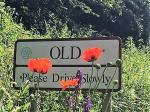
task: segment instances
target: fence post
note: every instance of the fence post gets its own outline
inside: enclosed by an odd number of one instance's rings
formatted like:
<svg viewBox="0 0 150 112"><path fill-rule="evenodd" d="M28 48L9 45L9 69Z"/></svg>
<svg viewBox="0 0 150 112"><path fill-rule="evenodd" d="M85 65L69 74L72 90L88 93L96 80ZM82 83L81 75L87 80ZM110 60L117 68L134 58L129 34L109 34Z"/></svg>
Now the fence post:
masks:
<svg viewBox="0 0 150 112"><path fill-rule="evenodd" d="M36 112L37 108L36 99L35 98L31 98L31 104L29 110L29 112ZM35 95L36 90L34 89L30 89L29 91L29 95L34 94Z"/></svg>
<svg viewBox="0 0 150 112"><path fill-rule="evenodd" d="M112 95L110 91L109 93L105 93L104 96L104 100L102 104L102 112L112 112L111 102L112 98ZM106 95L105 96L105 94L106 94Z"/></svg>

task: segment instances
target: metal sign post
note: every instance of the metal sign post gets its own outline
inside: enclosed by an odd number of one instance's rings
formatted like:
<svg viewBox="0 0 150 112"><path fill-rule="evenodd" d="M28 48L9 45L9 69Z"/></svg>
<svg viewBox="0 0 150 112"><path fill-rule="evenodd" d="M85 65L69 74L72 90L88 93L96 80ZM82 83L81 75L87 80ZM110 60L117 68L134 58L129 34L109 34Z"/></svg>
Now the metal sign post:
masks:
<svg viewBox="0 0 150 112"><path fill-rule="evenodd" d="M108 93L106 93L106 97L104 99L102 106L102 112L112 112L111 103L112 97L112 93L110 92Z"/></svg>
<svg viewBox="0 0 150 112"><path fill-rule="evenodd" d="M34 98L31 98L31 104L29 110L29 112L36 112L37 108L36 101ZM32 91L30 88L29 93L30 97L32 93L33 94L35 95L35 90L32 89Z"/></svg>

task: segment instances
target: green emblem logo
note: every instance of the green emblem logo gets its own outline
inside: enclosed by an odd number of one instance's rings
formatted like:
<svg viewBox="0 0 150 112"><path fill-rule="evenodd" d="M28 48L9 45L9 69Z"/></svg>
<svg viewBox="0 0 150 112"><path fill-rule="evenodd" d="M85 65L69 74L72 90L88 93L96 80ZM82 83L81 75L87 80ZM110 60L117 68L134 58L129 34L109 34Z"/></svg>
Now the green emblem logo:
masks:
<svg viewBox="0 0 150 112"><path fill-rule="evenodd" d="M27 47L23 48L21 52L21 56L25 59L27 59L31 56L32 52L31 48Z"/></svg>

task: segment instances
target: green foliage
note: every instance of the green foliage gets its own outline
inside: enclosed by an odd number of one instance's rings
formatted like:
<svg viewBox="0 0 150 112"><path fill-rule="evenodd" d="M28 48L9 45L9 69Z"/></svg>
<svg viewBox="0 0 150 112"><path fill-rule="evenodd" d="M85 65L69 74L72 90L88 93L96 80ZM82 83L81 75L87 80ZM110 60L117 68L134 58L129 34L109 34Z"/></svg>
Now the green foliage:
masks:
<svg viewBox="0 0 150 112"><path fill-rule="evenodd" d="M18 23L23 23L27 30L28 29L35 29L35 33L45 34L49 34L51 33L59 36L59 34L64 27L68 27L69 31L69 36L72 37L72 35L76 35L80 36L76 30L81 29L89 29L89 26L91 26L90 29L97 32L98 34L107 35L115 35L119 36L124 40L126 40L128 36L132 36L134 39L134 41L138 40L142 38L146 45L148 43L150 35L149 31L150 29L150 23L149 19L150 17L150 13L149 0L93 0L54 0L56 1L48 0L25 1L23 0L18 1L12 0L6 0L6 5L16 9L15 10L13 14L13 19ZM95 32L91 32L90 36L95 35ZM81 37L83 36L82 34Z"/></svg>
<svg viewBox="0 0 150 112"><path fill-rule="evenodd" d="M0 2L0 26L1 24L0 31L0 72L1 76L0 85L0 101L2 106L1 107L0 112L20 112L28 109L30 103L29 102L28 87L29 86L25 84L19 92L11 88L13 88L13 84L15 84L15 81L14 83L12 77L13 61L13 54L14 42L18 39L27 39L31 38L32 33L28 32L30 31L25 31L22 26L23 25L18 25L12 21L12 18L9 12L10 11L8 7L7 9L1 4L4 4L4 2Z"/></svg>
<svg viewBox="0 0 150 112"><path fill-rule="evenodd" d="M28 33L30 32L24 30L21 24L19 25L18 25L12 21L12 16L8 13L6 13L10 11L10 9L9 8L5 9L3 8L5 7L1 8L2 11L0 13L0 18L1 16L0 21L1 26L0 31L0 41L2 46L5 47L10 47L12 48L14 43L17 39L30 38L31 34L32 33Z"/></svg>
<svg viewBox="0 0 150 112"><path fill-rule="evenodd" d="M30 104L29 99L28 90L29 86L26 84L24 84L24 85L18 94L16 90L16 92L12 89L10 88L12 88L10 84L10 87L8 88L4 87L3 84L4 82L1 81L0 85L2 86L0 86L1 90L1 100L3 104L1 108L1 112L18 112L23 111L28 109Z"/></svg>
<svg viewBox="0 0 150 112"><path fill-rule="evenodd" d="M123 77L122 82L123 82L122 86L122 90L114 95L113 102L113 109L117 112L132 112L134 111L139 112L143 111L144 112L149 112L150 110L150 69L150 48L149 46L145 47L144 46L139 48L136 48L134 42L133 44L133 40L132 39L128 41L123 50Z"/></svg>
<svg viewBox="0 0 150 112"><path fill-rule="evenodd" d="M101 2L103 2L108 8L115 9L120 9L121 7L121 3L124 1L120 0L101 0Z"/></svg>

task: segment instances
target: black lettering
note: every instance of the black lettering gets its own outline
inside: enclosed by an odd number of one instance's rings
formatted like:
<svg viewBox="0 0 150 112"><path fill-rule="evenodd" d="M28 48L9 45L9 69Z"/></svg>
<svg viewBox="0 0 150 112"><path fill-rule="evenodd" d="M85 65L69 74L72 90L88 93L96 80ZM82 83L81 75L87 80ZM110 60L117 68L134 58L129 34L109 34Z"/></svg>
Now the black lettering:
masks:
<svg viewBox="0 0 150 112"><path fill-rule="evenodd" d="M33 75L29 76L28 75L28 80L31 82L33 82Z"/></svg>
<svg viewBox="0 0 150 112"><path fill-rule="evenodd" d="M91 77L89 77L89 81L91 84Z"/></svg>
<svg viewBox="0 0 150 112"><path fill-rule="evenodd" d="M108 84L110 81L111 77L109 76L108 78L106 75L105 79L106 77L106 84L104 85L108 85Z"/></svg>
<svg viewBox="0 0 150 112"><path fill-rule="evenodd" d="M22 73L23 77L22 75L22 82L26 81L25 80L29 75L29 73Z"/></svg>
<svg viewBox="0 0 150 112"><path fill-rule="evenodd" d="M88 84L89 80L88 74L84 74L86 75L87 82Z"/></svg>
<svg viewBox="0 0 150 112"><path fill-rule="evenodd" d="M69 59L69 55L68 57L63 56L65 55L64 49L65 51L64 47L65 49L65 47L66 46L62 46L62 50L61 59Z"/></svg>
<svg viewBox="0 0 150 112"><path fill-rule="evenodd" d="M47 76L44 76L43 79L44 82L47 82Z"/></svg>
<svg viewBox="0 0 150 112"><path fill-rule="evenodd" d="M34 82L38 82L39 78L38 76L34 76ZM33 77L33 76L32 75L32 77Z"/></svg>
<svg viewBox="0 0 150 112"><path fill-rule="evenodd" d="M97 77L97 81L99 84L102 78L102 75L101 77Z"/></svg>
<svg viewBox="0 0 150 112"><path fill-rule="evenodd" d="M86 78L84 77L83 76L82 83L85 83L86 82Z"/></svg>
<svg viewBox="0 0 150 112"><path fill-rule="evenodd" d="M72 81L75 77L76 76L71 76Z"/></svg>
<svg viewBox="0 0 150 112"><path fill-rule="evenodd" d="M78 59L80 57L81 53L81 49L79 47L75 46L71 46L71 59ZM78 51L79 52L74 54L75 48L77 52ZM76 55L75 56L75 54L76 54Z"/></svg>
<svg viewBox="0 0 150 112"><path fill-rule="evenodd" d="M59 81L59 75L58 74L53 73L53 82L58 82ZM57 77L57 78L56 77ZM55 78L56 78L56 79Z"/></svg>
<svg viewBox="0 0 150 112"><path fill-rule="evenodd" d="M101 82L105 83L105 81L104 72L102 76L103 81Z"/></svg>
<svg viewBox="0 0 150 112"><path fill-rule="evenodd" d="M97 78L95 77L93 77L93 82L97 82Z"/></svg>
<svg viewBox="0 0 150 112"><path fill-rule="evenodd" d="M38 77L39 82L42 82L43 79L41 75Z"/></svg>
<svg viewBox="0 0 150 112"><path fill-rule="evenodd" d="M66 81L66 79L64 76L60 76L60 80L64 80ZM64 78L65 78L65 79L64 79Z"/></svg>
<svg viewBox="0 0 150 112"><path fill-rule="evenodd" d="M51 48L50 51L50 57L53 59L58 59L60 56L61 52L59 48L60 47L55 46ZM58 55L56 55L54 57L54 53ZM55 52L52 51L55 50Z"/></svg>
<svg viewBox="0 0 150 112"><path fill-rule="evenodd" d="M66 76L68 81L69 79L70 81L70 77L68 76Z"/></svg>

